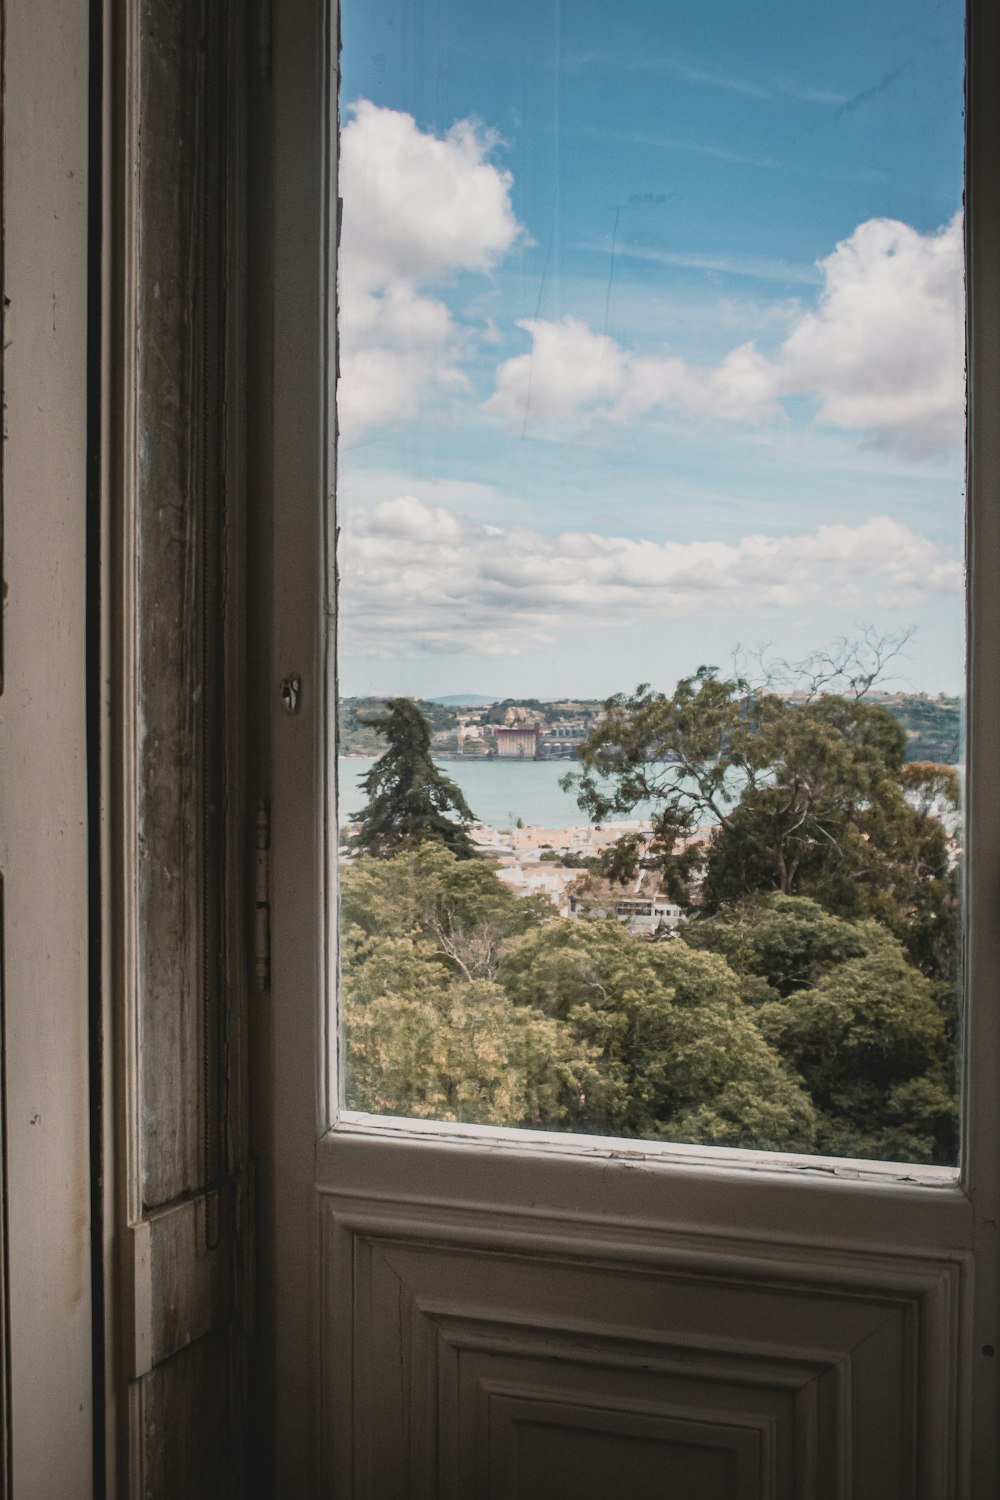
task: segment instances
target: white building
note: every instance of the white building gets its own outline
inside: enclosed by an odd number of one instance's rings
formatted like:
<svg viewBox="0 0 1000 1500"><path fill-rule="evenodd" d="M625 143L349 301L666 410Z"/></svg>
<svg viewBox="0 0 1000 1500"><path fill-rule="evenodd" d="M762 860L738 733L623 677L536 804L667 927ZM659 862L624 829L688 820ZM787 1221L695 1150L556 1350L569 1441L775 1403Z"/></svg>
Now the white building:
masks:
<svg viewBox="0 0 1000 1500"><path fill-rule="evenodd" d="M533 759L537 753L539 737L538 725L504 725L496 727L495 738L499 758L522 758Z"/></svg>
<svg viewBox="0 0 1000 1500"><path fill-rule="evenodd" d="M675 933L683 919L682 908L656 890L643 890L642 885L648 882L648 875L642 874L631 891L623 891L604 880L588 878L569 894L569 917L595 916L600 917L615 916L632 934L648 937Z"/></svg>

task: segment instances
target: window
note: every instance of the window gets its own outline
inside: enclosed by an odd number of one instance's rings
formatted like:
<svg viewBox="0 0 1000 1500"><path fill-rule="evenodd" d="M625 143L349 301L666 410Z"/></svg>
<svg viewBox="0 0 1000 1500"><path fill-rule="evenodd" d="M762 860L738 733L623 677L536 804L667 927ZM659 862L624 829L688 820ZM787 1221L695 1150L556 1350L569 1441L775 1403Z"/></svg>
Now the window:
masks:
<svg viewBox="0 0 1000 1500"><path fill-rule="evenodd" d="M496 16L466 5L348 4L342 8L339 455L339 834L344 1103L352 1110L463 1122L954 1166L957 1160L964 592L963 8L881 2L848 26L842 13L717 6L711 45L704 14L621 4L611 40L598 6L531 5ZM398 47L404 15L419 23L421 47Z"/></svg>

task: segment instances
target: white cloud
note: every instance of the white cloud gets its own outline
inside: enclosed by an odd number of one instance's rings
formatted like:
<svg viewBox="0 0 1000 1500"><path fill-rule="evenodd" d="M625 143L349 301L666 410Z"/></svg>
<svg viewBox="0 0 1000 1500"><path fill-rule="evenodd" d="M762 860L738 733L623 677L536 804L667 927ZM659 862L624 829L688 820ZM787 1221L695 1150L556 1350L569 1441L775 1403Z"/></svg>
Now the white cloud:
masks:
<svg viewBox="0 0 1000 1500"><path fill-rule="evenodd" d="M963 566L943 548L896 520L879 516L856 526L826 525L811 533L774 537L747 535L735 543L655 541L568 531L552 538L530 528L503 528L476 523L443 506L429 506L413 495L402 495L354 517L345 529L340 552L342 621L353 650L390 658L413 651L518 655L550 642L558 630L583 626L635 626L706 611L799 609L811 603L837 608L915 608L934 594L953 594L963 586Z"/></svg>
<svg viewBox="0 0 1000 1500"><path fill-rule="evenodd" d="M869 219L817 264L822 286L814 309L787 313L789 333L771 354L748 341L714 365L698 365L674 353L630 350L576 318L523 320L532 348L498 366L495 393L484 405L516 432L564 429L600 420L626 424L659 410L690 420L768 425L785 420L787 398L807 398L820 425L864 434L889 451L910 458L944 450L961 438L964 402L964 309L961 217L957 216L936 234L923 234L895 220ZM349 446L374 425L406 423L442 397L467 396L471 388L463 368L477 346L496 338L495 329L463 325L435 291L464 273L488 275L523 232L511 208L512 176L493 161L498 137L470 120L459 121L442 136L420 129L412 116L362 99L350 107L342 137L341 188L345 203L341 255L341 380L338 395L342 439Z"/></svg>
<svg viewBox="0 0 1000 1500"><path fill-rule="evenodd" d="M691 417L709 416L720 421L749 422L780 419L784 414L778 403L772 365L751 342L732 350L716 367L698 367L679 358L639 357L632 361L622 395L609 414L616 421L631 420L657 407L669 408Z"/></svg>
<svg viewBox="0 0 1000 1500"><path fill-rule="evenodd" d="M525 508L525 502L508 491L489 484L472 480L421 476L418 481L411 472L403 468L376 468L351 465L346 468L338 486L340 510L345 515L372 508L387 496L407 494L418 483L422 502L426 505L443 506L464 513L474 513L482 519L509 520L512 514Z"/></svg>
<svg viewBox="0 0 1000 1500"><path fill-rule="evenodd" d="M610 408L624 393L630 365L628 357L610 336L593 334L586 324L569 316L557 323L540 320L523 320L517 325L532 335L532 353L511 358L498 368L495 394L485 403L486 409L505 417L512 426L566 421L597 407Z"/></svg>
<svg viewBox="0 0 1000 1500"><path fill-rule="evenodd" d="M443 391L465 390L466 382L461 366L470 334L458 325L446 305L426 292L463 272L488 273L521 233L510 204L511 176L489 160L498 139L471 121L459 121L442 137L420 130L412 116L362 100L352 105L341 139L340 189L344 202L340 271L341 377L338 400L342 439L349 444L374 424L412 420L421 405Z"/></svg>
<svg viewBox="0 0 1000 1500"><path fill-rule="evenodd" d="M961 216L956 215L946 227L934 235L923 235L896 220L872 219L861 225L823 261L824 287L817 309L803 316L784 344L780 357L783 393L812 393L820 402L817 420L829 426L874 432L882 444L907 454L936 450L961 438L964 409L964 266Z"/></svg>
<svg viewBox="0 0 1000 1500"><path fill-rule="evenodd" d="M567 316L559 323L528 319L518 324L532 336L532 352L508 360L498 368L495 392L484 405L486 410L502 417L513 431L603 418L618 422L632 421L659 407L692 417L711 416L718 420L749 421L780 417L773 365L750 343L733 350L717 367L698 367L677 356L631 355L608 336L593 333L583 322Z"/></svg>
<svg viewBox="0 0 1000 1500"><path fill-rule="evenodd" d="M961 217L957 216L938 233L925 235L892 219L869 219L818 265L824 281L816 309L798 315L778 351L770 357L751 342L734 349L716 366L699 366L673 354L637 355L574 319L522 322L532 341L532 351L504 362L498 369L495 392L484 406L515 430L593 421L629 422L657 409L689 418L759 424L783 418L786 397L809 397L816 405L815 420L821 425L862 432L900 456L913 457L940 451L962 438L964 406L964 272Z"/></svg>

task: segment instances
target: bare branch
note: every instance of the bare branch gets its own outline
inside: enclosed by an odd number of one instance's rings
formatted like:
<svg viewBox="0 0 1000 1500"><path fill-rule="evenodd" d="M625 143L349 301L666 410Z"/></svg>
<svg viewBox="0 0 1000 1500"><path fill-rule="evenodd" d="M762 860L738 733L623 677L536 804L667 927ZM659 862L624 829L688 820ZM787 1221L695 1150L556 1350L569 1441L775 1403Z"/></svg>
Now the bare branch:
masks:
<svg viewBox="0 0 1000 1500"><path fill-rule="evenodd" d="M862 623L856 636L841 636L828 647L820 648L797 660L769 655L769 643L759 644L749 652L757 668L761 685L775 692L787 694L797 690L804 692L809 702L825 693L834 693L857 700L863 699L885 675L890 664L903 654L916 629L910 626L896 633L880 632L872 624ZM746 648L739 647L740 654L746 655Z"/></svg>

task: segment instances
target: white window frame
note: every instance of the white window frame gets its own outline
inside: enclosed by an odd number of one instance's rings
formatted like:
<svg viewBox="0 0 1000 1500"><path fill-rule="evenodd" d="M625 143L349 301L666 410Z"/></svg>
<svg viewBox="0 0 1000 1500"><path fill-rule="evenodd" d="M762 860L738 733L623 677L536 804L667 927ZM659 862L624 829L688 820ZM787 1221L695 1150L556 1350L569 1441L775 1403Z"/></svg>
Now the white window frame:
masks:
<svg viewBox="0 0 1000 1500"><path fill-rule="evenodd" d="M993 178L1000 155L1000 15L990 0L971 0L967 199L970 394L968 844L963 1160L959 1171L442 1124L362 1115L337 1108L336 1035L326 998L333 993L336 838L329 837L327 759L337 683L326 627L332 613L329 509L334 469L333 291L331 225L336 224L336 156L329 145L336 98L336 18L320 0L284 0L274 8L272 198L273 362L255 378L273 383L273 421L263 437L274 507L267 537L273 592L271 648L259 703L272 750L258 786L272 813L272 984L259 1009L257 1093L267 1101L260 1117L263 1335L274 1362L272 1425L282 1493L310 1495L320 1473L339 1473L345 1441L342 1415L330 1414L351 1341L332 1309L342 1275L320 1206L326 1194L346 1195L386 1214L420 1206L468 1237L533 1232L538 1242L584 1220L610 1234L654 1226L711 1260L743 1242L780 1254L809 1240L819 1281L828 1257L866 1249L873 1259L900 1247L957 1264L961 1328L954 1362L940 1373L941 1423L955 1425L963 1495L979 1500L1000 1470L1000 1360L983 1352L1000 1344L1000 771L994 732L1000 721L1000 344L1000 197ZM292 675L301 681L296 713L288 713L280 684Z"/></svg>

